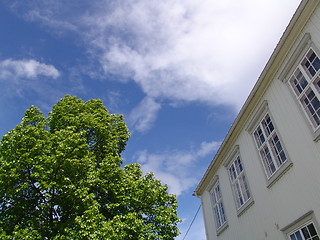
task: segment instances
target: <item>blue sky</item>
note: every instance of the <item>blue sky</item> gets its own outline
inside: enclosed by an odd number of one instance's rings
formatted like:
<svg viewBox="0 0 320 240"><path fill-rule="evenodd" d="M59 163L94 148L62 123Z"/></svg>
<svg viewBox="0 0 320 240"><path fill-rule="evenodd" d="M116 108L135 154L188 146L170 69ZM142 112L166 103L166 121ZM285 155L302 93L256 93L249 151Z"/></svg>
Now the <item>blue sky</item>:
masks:
<svg viewBox="0 0 320 240"><path fill-rule="evenodd" d="M164 184L168 184L170 192L177 194L179 202L179 217L184 220L179 226L182 233L177 239L182 239L200 203L199 199L192 196L193 191L210 162L276 45L289 22L300 1L296 0L160 0L95 0L91 1L77 0L64 1L56 0L31 0L27 1L1 0L0 8L0 136L16 126L20 121L24 111L31 105L38 106L46 115L53 105L66 94L74 95L85 100L93 98L101 98L110 112L123 114L132 134L123 156L125 163L139 162L144 172L152 171ZM186 239L205 240L205 235L202 217L200 212Z"/></svg>

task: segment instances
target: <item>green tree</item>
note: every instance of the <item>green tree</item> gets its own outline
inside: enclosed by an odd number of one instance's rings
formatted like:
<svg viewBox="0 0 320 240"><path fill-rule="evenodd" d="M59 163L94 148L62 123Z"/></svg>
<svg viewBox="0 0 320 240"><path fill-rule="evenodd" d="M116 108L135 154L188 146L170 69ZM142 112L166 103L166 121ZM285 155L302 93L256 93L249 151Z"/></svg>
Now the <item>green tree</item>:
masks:
<svg viewBox="0 0 320 240"><path fill-rule="evenodd" d="M100 100L90 100L86 102L73 96L66 96L54 105L47 119L39 109L33 106L27 109L21 122L18 126L3 136L0 143L0 239L108 239L112 240L149 239L174 239L178 234L177 224L180 220L176 215L177 202L175 196L167 193L167 186L162 184L150 173L143 175L138 164L129 164L122 167L121 153L124 149L129 136L128 130L122 115L110 114Z"/></svg>

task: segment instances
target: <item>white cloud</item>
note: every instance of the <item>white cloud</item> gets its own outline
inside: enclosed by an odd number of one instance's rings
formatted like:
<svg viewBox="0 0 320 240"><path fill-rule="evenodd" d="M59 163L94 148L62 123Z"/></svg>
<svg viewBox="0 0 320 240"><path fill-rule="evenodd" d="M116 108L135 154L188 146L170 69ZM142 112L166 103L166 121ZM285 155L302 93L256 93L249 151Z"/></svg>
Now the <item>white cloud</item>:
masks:
<svg viewBox="0 0 320 240"><path fill-rule="evenodd" d="M26 78L31 79L36 78L40 76L50 77L55 79L59 77L60 75L59 71L52 65L48 65L31 59L18 60L6 59L7 60L0 61L0 80L5 80L10 81L14 79Z"/></svg>
<svg viewBox="0 0 320 240"><path fill-rule="evenodd" d="M298 0L287 0L283 1L271 0L254 1L250 0L224 0L212 1L208 0L196 1L192 0L176 1L154 1L138 0L125 3L99 4L99 10L93 15L82 18L83 23L93 30L86 36L92 47L102 52L99 59L106 73L118 74L124 77L130 77L141 86L146 95L155 98L163 98L172 100L201 101L211 104L231 104L238 109L242 104L250 89L260 73L270 54L298 4Z"/></svg>
<svg viewBox="0 0 320 240"><path fill-rule="evenodd" d="M129 116L129 122L133 125L134 129L135 129L142 132L147 130L151 127L154 122L156 118L157 114L161 107L162 106L153 99L148 97L145 97L139 104L139 105L132 110Z"/></svg>
<svg viewBox="0 0 320 240"><path fill-rule="evenodd" d="M247 0L219 0L215 1L207 0L162 1L137 0L120 3L99 5L99 10L93 15L82 18L83 23L92 31L86 37L95 54L101 52L98 56L100 62L105 72L121 76L125 79L130 78L140 85L146 96L155 99L166 99L172 102L179 101L200 101L212 105L223 104L232 105L237 112L240 108L257 78L261 72L292 15L300 0L285 0L280 2L276 0L263 0L259 1ZM150 123L156 117L148 115L145 121Z"/></svg>
<svg viewBox="0 0 320 240"><path fill-rule="evenodd" d="M28 16L39 20L52 27L63 28L67 30L78 31L87 49L100 64L106 75L111 74L118 76L118 81L126 81L133 80L139 85L145 94L147 99L153 99L153 103L168 99L172 104L176 101L200 101L211 105L224 104L233 106L236 111L240 108L261 71L298 5L301 0L240 0L174 0L129 0L125 1L97 0L86 7L86 11L78 11L74 5L69 5L64 2L54 1L52 8L47 1L37 1L37 6L33 6ZM137 118L141 124L137 124L137 129L145 129L143 122L150 124L155 119L156 110L152 110L144 121L141 116ZM141 103L137 108L141 111L143 107ZM68 14L68 8L72 9L72 14Z"/></svg>
<svg viewBox="0 0 320 240"><path fill-rule="evenodd" d="M142 169L144 173L153 172L156 178L161 180L165 184L169 185L169 192L177 195L178 196L187 190L195 186L198 182L197 176L195 174L193 169L199 166L199 160L203 157L209 155L213 156L214 152L217 150L220 145L220 142L202 142L199 147L199 149L192 149L185 151L177 151L175 150L169 151L159 154L150 153L146 150L138 152L136 155L137 161L142 165Z"/></svg>
<svg viewBox="0 0 320 240"><path fill-rule="evenodd" d="M43 14L39 11L35 10L34 11L30 11L26 17L32 20L33 19L39 19L46 24L54 28L57 33L61 33L60 29L67 29L71 31L75 31L77 30L76 26L70 23L65 21L61 21L58 19L51 18L51 17L45 14Z"/></svg>

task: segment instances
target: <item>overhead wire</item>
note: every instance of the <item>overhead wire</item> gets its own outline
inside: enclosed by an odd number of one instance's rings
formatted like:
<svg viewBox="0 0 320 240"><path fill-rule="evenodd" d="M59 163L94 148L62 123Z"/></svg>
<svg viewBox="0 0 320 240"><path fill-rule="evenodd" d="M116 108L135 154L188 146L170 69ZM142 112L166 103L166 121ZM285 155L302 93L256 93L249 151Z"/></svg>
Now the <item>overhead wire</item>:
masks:
<svg viewBox="0 0 320 240"><path fill-rule="evenodd" d="M191 227L193 224L198 214L201 207L201 204L200 204L197 211L196 212L194 217L191 223L190 224L190 225L182 240L185 240L186 237L189 232L189 231L191 228Z"/></svg>

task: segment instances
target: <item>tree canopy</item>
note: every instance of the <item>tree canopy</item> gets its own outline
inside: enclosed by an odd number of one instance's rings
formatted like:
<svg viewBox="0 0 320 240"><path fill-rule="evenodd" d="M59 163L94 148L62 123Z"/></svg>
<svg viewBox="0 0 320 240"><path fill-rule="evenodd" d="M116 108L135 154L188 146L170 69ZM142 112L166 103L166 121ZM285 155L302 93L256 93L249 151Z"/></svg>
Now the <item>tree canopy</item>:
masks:
<svg viewBox="0 0 320 240"><path fill-rule="evenodd" d="M121 155L130 136L122 115L110 114L100 100L93 99L86 102L73 96L66 96L53 106L52 110L46 118L39 109L33 106L27 109L20 124L3 136L0 143L0 239L107 239L114 240L147 239L172 239L179 234L177 224L180 220L177 216L177 202L175 196L167 193L167 186L162 184L150 173L143 175L139 164L129 164L123 166Z"/></svg>

